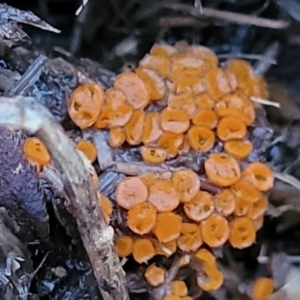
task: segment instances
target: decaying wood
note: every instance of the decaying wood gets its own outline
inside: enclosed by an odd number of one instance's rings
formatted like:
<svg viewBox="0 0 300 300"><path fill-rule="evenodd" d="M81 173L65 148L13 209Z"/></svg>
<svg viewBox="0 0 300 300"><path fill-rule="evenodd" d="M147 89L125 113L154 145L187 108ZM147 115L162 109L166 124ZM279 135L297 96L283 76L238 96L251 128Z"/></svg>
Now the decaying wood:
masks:
<svg viewBox="0 0 300 300"><path fill-rule="evenodd" d="M75 151L73 143L66 135L63 129L56 121L54 117L48 110L48 109L32 98L26 97L18 97L14 98L0 97L0 125L14 130L19 129L25 130L41 139L46 146L54 162L62 171L62 176L66 194L72 213L76 219L81 238L88 255L100 290L104 299L129 299L128 293L125 284L125 275L114 249L113 240L114 232L112 227L107 226L88 172L80 155Z"/></svg>

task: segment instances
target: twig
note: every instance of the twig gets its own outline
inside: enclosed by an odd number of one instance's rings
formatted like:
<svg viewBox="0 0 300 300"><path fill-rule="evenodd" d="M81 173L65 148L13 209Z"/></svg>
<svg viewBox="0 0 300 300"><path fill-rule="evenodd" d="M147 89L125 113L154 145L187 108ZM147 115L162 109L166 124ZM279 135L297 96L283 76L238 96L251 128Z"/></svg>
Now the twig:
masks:
<svg viewBox="0 0 300 300"><path fill-rule="evenodd" d="M260 76L265 74L269 69L271 66L271 61L275 59L277 57L279 50L279 44L278 42L274 42L267 48L265 52L262 56L260 60L255 64L254 69L254 73L256 76Z"/></svg>
<svg viewBox="0 0 300 300"><path fill-rule="evenodd" d="M166 8L187 13L195 17L200 18L206 17L218 19L226 21L231 23L244 24L275 29L281 29L285 28L291 24L287 21L281 20L275 20L269 19L237 13L225 11L218 10L211 8L206 8L202 7L202 14L200 14L199 9L189 5L177 3L166 3L162 5Z"/></svg>
<svg viewBox="0 0 300 300"><path fill-rule="evenodd" d="M205 26L207 22L206 22L203 20L199 20L193 17L161 17L159 20L159 21L158 25L162 27L201 27Z"/></svg>
<svg viewBox="0 0 300 300"><path fill-rule="evenodd" d="M33 62L22 76L19 81L16 82L7 93L7 96L12 97L12 96L21 95L22 91L24 93L28 87L33 85L39 78L43 70L43 65L47 58L47 57L43 55L39 55Z"/></svg>
<svg viewBox="0 0 300 300"><path fill-rule="evenodd" d="M94 145L96 146L97 152L97 159L99 164L100 170L104 170L106 169L113 164L112 150L109 146L107 142L107 140L105 136L105 132L99 131L91 131L90 133L93 140Z"/></svg>
<svg viewBox="0 0 300 300"><path fill-rule="evenodd" d="M252 97L254 96L250 97L250 100L257 103L265 105L272 106L277 108L281 108L281 106L279 102L272 101L265 99L264 99L257 97Z"/></svg>
<svg viewBox="0 0 300 300"><path fill-rule="evenodd" d="M290 255L292 256L286 256L286 260L287 258L288 262L293 263L299 264L300 262L300 256L294 255L296 256ZM257 259L260 264L267 264L269 263L271 258L267 256L261 256L263 255L259 256L258 255Z"/></svg>
<svg viewBox="0 0 300 300"><path fill-rule="evenodd" d="M275 178L280 180L291 185L299 190L300 190L300 181L291 175L287 174L277 173L279 172L274 172L274 176Z"/></svg>
<svg viewBox="0 0 300 300"><path fill-rule="evenodd" d="M221 59L225 59L238 58L252 60L259 60L259 61L263 59L263 55L257 54L253 54L235 53L226 53L222 54L218 54L217 57ZM275 59L271 58L270 58L266 61L269 63L276 66L277 62Z"/></svg>
<svg viewBox="0 0 300 300"><path fill-rule="evenodd" d="M12 98L0 97L0 126L6 126L11 129L23 129L40 138L46 146L53 160L63 171L63 178L67 197L72 207L72 213L76 219L81 238L90 260L98 286L104 300L111 300L115 299L126 300L130 299L125 285L125 279L124 272L120 264L119 259L115 252L113 241L114 230L104 222L105 220L88 172L79 154L74 150L74 146L72 142L67 136L63 129L46 107L41 104L32 98L26 97L20 97Z"/></svg>

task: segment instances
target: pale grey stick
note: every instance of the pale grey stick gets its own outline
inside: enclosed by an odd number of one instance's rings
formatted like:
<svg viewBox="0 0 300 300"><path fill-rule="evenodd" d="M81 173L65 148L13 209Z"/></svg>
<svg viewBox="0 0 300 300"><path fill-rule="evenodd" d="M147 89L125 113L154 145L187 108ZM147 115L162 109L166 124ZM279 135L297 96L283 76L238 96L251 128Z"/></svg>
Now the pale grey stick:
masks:
<svg viewBox="0 0 300 300"><path fill-rule="evenodd" d="M73 143L67 136L63 129L46 107L41 104L33 98L25 97L18 97L12 98L4 97L0 97L0 126L4 126L15 130L20 129L25 130L41 139L47 148L55 164L59 166L63 173L62 175L66 193L69 203L69 209L76 219L81 238L88 255L100 290L104 300L125 300L129 299L128 293L125 282L125 275L120 263L119 259L115 252L113 241L114 232L112 228L106 224L96 193L92 185L91 179L82 159L76 151Z"/></svg>

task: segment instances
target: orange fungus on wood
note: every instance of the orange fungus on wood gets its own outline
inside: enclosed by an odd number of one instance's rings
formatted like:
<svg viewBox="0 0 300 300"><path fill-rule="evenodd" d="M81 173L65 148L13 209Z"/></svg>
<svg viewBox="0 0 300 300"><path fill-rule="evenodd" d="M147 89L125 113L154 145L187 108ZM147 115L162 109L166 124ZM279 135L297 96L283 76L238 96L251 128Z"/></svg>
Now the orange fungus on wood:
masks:
<svg viewBox="0 0 300 300"><path fill-rule="evenodd" d="M250 246L254 243L256 236L255 230L253 222L250 218L243 216L245 217L238 217L229 223L230 228L229 241L231 245L235 248L242 249Z"/></svg>
<svg viewBox="0 0 300 300"><path fill-rule="evenodd" d="M144 202L147 200L148 195L148 191L146 186L143 182L139 177L127 177L121 181L116 190L116 200L119 205L127 210L139 203Z"/></svg>
<svg viewBox="0 0 300 300"><path fill-rule="evenodd" d="M81 140L77 143L76 148L77 149L84 153L85 155L89 160L92 164L96 159L97 155L97 150L95 146L91 141L87 140Z"/></svg>
<svg viewBox="0 0 300 300"><path fill-rule="evenodd" d="M157 221L153 231L155 235L158 239L159 241L164 243L169 242L179 237L182 230L182 220L180 216L172 212L167 212L165 213L161 213L157 215Z"/></svg>
<svg viewBox="0 0 300 300"><path fill-rule="evenodd" d="M104 102L104 92L102 88L97 84L93 83L84 84L77 87L72 93L70 97L68 108L68 112L70 117L75 124L82 129L88 128L93 125L96 121L101 111L102 106Z"/></svg>
<svg viewBox="0 0 300 300"><path fill-rule="evenodd" d="M144 82L138 75L132 72L125 72L117 76L114 83L114 88L121 91L125 96L127 100L128 103L135 109L141 109L145 107L149 102L150 98L148 90L145 83Z"/></svg>
<svg viewBox="0 0 300 300"><path fill-rule="evenodd" d="M154 207L149 203L143 202L141 202L130 208L128 212L127 219L127 224L130 229L137 234L142 235L150 232L153 228L156 222L156 211Z"/></svg>
<svg viewBox="0 0 300 300"><path fill-rule="evenodd" d="M214 210L214 204L212 196L207 192L203 191L199 191L197 194L191 201L184 203L184 211L188 218L189 218L194 221L199 222L207 218L211 215Z"/></svg>
<svg viewBox="0 0 300 300"><path fill-rule="evenodd" d="M133 258L139 263L147 263L155 254L155 249L152 243L149 239L147 239L139 238L135 240L133 244Z"/></svg>
<svg viewBox="0 0 300 300"><path fill-rule="evenodd" d="M209 180L216 185L224 187L232 185L240 179L241 175L240 167L237 161L232 157L224 153L212 153L209 157L204 164L206 174Z"/></svg>
<svg viewBox="0 0 300 300"><path fill-rule="evenodd" d="M180 201L183 202L188 202L192 200L197 194L200 188L200 181L197 174L193 171L190 169L183 169L174 172L172 180L173 184L173 185L180 196Z"/></svg>
<svg viewBox="0 0 300 300"><path fill-rule="evenodd" d="M51 158L49 153L42 141L40 139L33 137L27 139L23 145L23 149L24 153L27 158L28 159L36 163L37 163L41 166L43 166L49 163Z"/></svg>
<svg viewBox="0 0 300 300"><path fill-rule="evenodd" d="M179 205L180 201L179 195L177 193L171 182L161 179L157 179L149 188L149 194L148 201L155 207L158 212L166 212L174 210Z"/></svg>
<svg viewBox="0 0 300 300"><path fill-rule="evenodd" d="M210 150L214 145L215 140L215 136L214 132L206 127L202 126L192 126L189 130L187 136L189 144L194 151L201 152L206 152Z"/></svg>
<svg viewBox="0 0 300 300"><path fill-rule="evenodd" d="M155 263L153 263L147 267L145 271L144 275L147 281L151 286L156 287L164 283L166 275L166 270L162 268L156 266Z"/></svg>
<svg viewBox="0 0 300 300"><path fill-rule="evenodd" d="M202 221L200 225L201 233L204 242L211 247L219 247L225 243L228 239L229 235L229 227L228 222L225 217L215 213L211 214L206 220Z"/></svg>

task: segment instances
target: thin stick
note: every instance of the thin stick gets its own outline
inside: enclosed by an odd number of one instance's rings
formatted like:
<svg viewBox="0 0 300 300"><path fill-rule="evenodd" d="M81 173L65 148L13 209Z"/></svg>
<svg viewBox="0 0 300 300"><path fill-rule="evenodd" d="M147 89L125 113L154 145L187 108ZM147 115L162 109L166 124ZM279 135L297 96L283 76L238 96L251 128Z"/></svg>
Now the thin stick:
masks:
<svg viewBox="0 0 300 300"><path fill-rule="evenodd" d="M221 59L241 58L243 59L254 60L261 60L263 57L263 55L259 54L253 54L235 53L225 53L223 54L218 54L217 57ZM267 61L271 64L276 65L277 63L278 62L274 59L271 58Z"/></svg>
<svg viewBox="0 0 300 300"><path fill-rule="evenodd" d="M251 101L265 105L272 106L274 107L281 108L281 106L279 102L272 101L265 99L257 97L250 97L250 99Z"/></svg>
<svg viewBox="0 0 300 300"><path fill-rule="evenodd" d="M107 226L95 191L92 185L91 179L82 159L76 151L73 143L67 136L63 129L46 107L41 104L33 98L25 97L8 98L4 97L0 97L0 126L6 126L11 129L15 130L20 129L25 130L41 139L46 146L55 164L58 165L63 172L63 180L69 208L76 219L81 238L90 260L98 286L104 300L128 300L129 298L125 283L125 275L120 263L119 259L115 252L113 241L114 232L111 226Z"/></svg>
<svg viewBox="0 0 300 300"><path fill-rule="evenodd" d="M237 13L225 11L217 10L212 8L208 8L202 7L201 13L200 15L199 9L194 7L190 5L175 3L167 3L162 5L170 9L184 12L199 18L207 17L212 18L223 20L232 23L252 25L254 26L261 27L276 29L281 29L285 28L291 24L287 21L281 20L275 20L263 18Z"/></svg>
<svg viewBox="0 0 300 300"><path fill-rule="evenodd" d="M274 172L274 177L279 180L288 184L289 184L299 190L300 190L300 181L291 175L287 174L277 173L279 172Z"/></svg>

